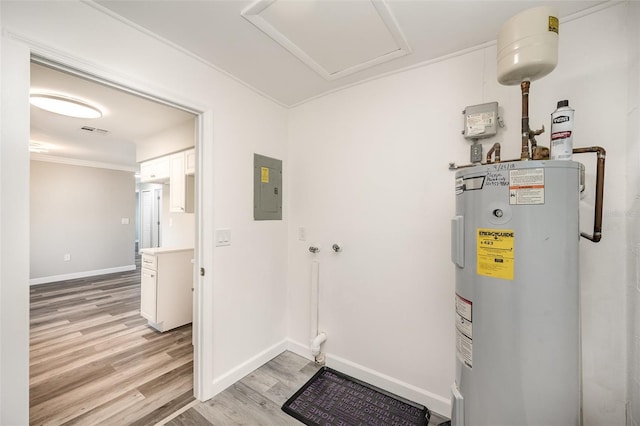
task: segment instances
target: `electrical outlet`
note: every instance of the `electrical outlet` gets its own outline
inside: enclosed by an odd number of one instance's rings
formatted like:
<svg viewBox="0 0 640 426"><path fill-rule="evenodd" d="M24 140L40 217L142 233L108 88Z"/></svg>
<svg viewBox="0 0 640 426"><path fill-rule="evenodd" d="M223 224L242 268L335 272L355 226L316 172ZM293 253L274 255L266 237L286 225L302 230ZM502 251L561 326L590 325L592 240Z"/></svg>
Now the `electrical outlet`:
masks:
<svg viewBox="0 0 640 426"><path fill-rule="evenodd" d="M482 145L477 143L475 143L471 145L470 150L470 162L473 163L478 163L482 161Z"/></svg>
<svg viewBox="0 0 640 426"><path fill-rule="evenodd" d="M298 230L298 240L301 241L306 241L306 228L304 227L299 227Z"/></svg>
<svg viewBox="0 0 640 426"><path fill-rule="evenodd" d="M71 259L71 255L69 253L65 253L67 254L64 254L63 261L70 261Z"/></svg>

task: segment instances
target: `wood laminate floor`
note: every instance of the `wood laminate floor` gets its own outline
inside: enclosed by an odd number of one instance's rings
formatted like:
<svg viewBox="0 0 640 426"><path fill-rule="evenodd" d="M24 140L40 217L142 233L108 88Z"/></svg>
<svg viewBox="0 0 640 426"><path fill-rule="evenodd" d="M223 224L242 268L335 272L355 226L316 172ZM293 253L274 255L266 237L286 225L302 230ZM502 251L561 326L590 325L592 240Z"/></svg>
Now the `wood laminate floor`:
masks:
<svg viewBox="0 0 640 426"><path fill-rule="evenodd" d="M268 362L208 401L197 403L192 407L165 423L169 426L201 426L222 425L226 426L247 425L266 426L289 425L303 425L301 423L281 410L281 406L304 384L310 379L320 367L304 358L287 351ZM437 425L446 419L432 413L429 425Z"/></svg>
<svg viewBox="0 0 640 426"><path fill-rule="evenodd" d="M302 425L297 420L281 411L281 405L310 378L315 374L319 367L314 363L302 357L287 351L268 362L208 401L199 403L165 424L172 426L199 425L205 426L214 425Z"/></svg>
<svg viewBox="0 0 640 426"><path fill-rule="evenodd" d="M206 402L195 402L193 395L193 352L191 342L191 324L162 334L149 327L140 314L140 271L135 271L41 285L31 287L30 425L153 425L158 423L172 426L193 425L199 426L220 425L302 425L298 421L281 411L282 404L302 386L318 369L318 365L290 352L284 352ZM438 425L443 419L434 414L429 425Z"/></svg>
<svg viewBox="0 0 640 426"><path fill-rule="evenodd" d="M139 268L135 271L41 285L31 286L30 359L30 425L76 424L81 425L153 425L193 401L193 348L191 344L191 324L162 334L147 326L147 321L140 316L140 273Z"/></svg>

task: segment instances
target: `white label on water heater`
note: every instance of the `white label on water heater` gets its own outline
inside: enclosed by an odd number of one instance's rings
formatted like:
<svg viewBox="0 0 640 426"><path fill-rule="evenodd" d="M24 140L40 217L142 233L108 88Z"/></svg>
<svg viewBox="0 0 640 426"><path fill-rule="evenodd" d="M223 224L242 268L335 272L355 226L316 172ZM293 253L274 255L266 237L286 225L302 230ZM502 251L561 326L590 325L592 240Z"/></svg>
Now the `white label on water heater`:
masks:
<svg viewBox="0 0 640 426"><path fill-rule="evenodd" d="M464 191L464 182L463 178L456 178L455 185L455 191L456 195L459 195L463 193Z"/></svg>
<svg viewBox="0 0 640 426"><path fill-rule="evenodd" d="M456 329L456 353L459 359L466 365L470 368L472 368L472 351L473 353L472 344L472 339L463 334L459 329Z"/></svg>
<svg viewBox="0 0 640 426"><path fill-rule="evenodd" d="M472 368L472 355L473 351L472 332L472 302L456 294L455 307L456 305L456 353L460 360L465 363L468 367Z"/></svg>
<svg viewBox="0 0 640 426"><path fill-rule="evenodd" d="M537 168L533 169L518 169L509 171L509 205L527 205L544 204L544 197L545 193L544 182L544 168Z"/></svg>
<svg viewBox="0 0 640 426"><path fill-rule="evenodd" d="M456 314L456 325L458 328L460 332L461 332L472 339L472 322L469 321L464 318L458 314Z"/></svg>

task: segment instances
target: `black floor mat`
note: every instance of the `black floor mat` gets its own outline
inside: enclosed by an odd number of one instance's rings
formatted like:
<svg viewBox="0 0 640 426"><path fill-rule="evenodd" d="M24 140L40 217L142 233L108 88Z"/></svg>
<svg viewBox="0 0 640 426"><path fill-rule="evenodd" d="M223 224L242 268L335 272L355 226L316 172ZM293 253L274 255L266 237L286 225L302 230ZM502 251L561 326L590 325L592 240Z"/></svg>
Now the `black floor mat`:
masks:
<svg viewBox="0 0 640 426"><path fill-rule="evenodd" d="M327 367L323 367L283 405L282 410L305 424L310 426L333 425L383 425L404 426L427 425L430 417L430 411L425 407L402 398L336 371Z"/></svg>

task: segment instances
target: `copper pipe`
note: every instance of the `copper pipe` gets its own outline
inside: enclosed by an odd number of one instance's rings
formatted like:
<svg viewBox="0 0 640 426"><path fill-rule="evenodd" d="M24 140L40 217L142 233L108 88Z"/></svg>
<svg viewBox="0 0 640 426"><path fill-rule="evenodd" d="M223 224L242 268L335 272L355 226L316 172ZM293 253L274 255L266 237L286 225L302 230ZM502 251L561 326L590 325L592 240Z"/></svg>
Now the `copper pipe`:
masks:
<svg viewBox="0 0 640 426"><path fill-rule="evenodd" d="M522 139L521 160L528 160L531 158L529 150L529 137L530 129L528 112L529 102L529 94L530 82L528 81L521 82L522 102Z"/></svg>
<svg viewBox="0 0 640 426"><path fill-rule="evenodd" d="M604 148L597 146L582 148L573 148L573 154L591 153L589 152L597 153L596 193L594 212L594 227L592 236L581 231L581 236L595 243L599 242L602 236L603 206L604 182L605 163L606 153Z"/></svg>
<svg viewBox="0 0 640 426"><path fill-rule="evenodd" d="M498 163L500 162L500 143L496 142L487 153L486 160L486 164L490 164L492 163L491 158L492 155L495 151L495 162Z"/></svg>

